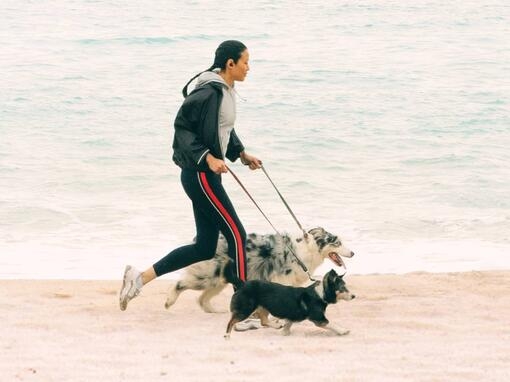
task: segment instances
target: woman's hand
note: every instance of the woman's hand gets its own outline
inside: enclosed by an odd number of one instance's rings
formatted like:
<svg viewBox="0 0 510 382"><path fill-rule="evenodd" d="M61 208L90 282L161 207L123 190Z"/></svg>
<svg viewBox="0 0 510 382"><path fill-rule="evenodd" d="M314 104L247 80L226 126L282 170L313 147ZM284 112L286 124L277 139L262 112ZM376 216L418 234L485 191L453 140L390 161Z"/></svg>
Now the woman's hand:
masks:
<svg viewBox="0 0 510 382"><path fill-rule="evenodd" d="M208 153L206 157L206 161L210 170L217 174L225 173L229 172L228 171L227 167L224 161L213 156L212 154Z"/></svg>
<svg viewBox="0 0 510 382"><path fill-rule="evenodd" d="M251 170L254 170L262 167L262 161L257 158L254 156L248 154L244 151L240 153L240 157L241 161L244 165L248 165Z"/></svg>

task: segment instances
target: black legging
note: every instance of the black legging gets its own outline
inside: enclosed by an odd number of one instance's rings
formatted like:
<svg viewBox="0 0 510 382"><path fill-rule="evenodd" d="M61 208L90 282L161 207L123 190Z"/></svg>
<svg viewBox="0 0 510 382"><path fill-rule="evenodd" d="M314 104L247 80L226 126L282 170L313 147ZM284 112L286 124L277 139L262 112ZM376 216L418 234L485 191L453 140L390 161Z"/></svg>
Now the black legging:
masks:
<svg viewBox="0 0 510 382"><path fill-rule="evenodd" d="M241 280L246 281L246 259L245 252L246 234L233 206L221 183L221 176L210 171L200 172L184 169L181 173L181 182L186 193L192 201L197 233L195 243L177 248L153 265L157 277L162 275L185 267L196 262L211 259L215 254L220 230L228 242L228 256L236 262L237 275Z"/></svg>

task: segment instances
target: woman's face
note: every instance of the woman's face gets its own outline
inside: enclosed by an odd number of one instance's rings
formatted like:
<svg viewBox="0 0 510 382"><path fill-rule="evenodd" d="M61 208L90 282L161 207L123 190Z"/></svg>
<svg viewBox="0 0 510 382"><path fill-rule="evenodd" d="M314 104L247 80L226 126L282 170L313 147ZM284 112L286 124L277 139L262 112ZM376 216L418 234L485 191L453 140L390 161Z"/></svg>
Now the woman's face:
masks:
<svg viewBox="0 0 510 382"><path fill-rule="evenodd" d="M231 74L234 81L244 81L245 78L249 69L249 53L247 49L243 51L243 52L237 63L233 63L233 66L229 68Z"/></svg>

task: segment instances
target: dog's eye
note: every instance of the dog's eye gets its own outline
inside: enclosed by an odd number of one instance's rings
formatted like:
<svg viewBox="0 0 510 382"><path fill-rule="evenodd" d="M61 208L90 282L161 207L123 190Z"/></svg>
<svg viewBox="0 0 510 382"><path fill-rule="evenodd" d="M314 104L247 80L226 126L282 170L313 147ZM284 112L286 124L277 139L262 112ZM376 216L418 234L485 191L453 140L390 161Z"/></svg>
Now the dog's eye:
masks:
<svg viewBox="0 0 510 382"><path fill-rule="evenodd" d="M338 245L341 245L341 242L337 236L332 236L331 238L331 242Z"/></svg>

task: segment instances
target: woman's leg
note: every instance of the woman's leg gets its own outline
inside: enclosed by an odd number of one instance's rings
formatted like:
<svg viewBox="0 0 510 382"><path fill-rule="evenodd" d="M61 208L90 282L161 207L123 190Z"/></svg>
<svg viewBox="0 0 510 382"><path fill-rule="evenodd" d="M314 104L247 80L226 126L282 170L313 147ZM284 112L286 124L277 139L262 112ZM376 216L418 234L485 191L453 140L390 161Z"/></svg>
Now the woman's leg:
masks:
<svg viewBox="0 0 510 382"><path fill-rule="evenodd" d="M169 273L200 261L211 259L215 255L219 234L219 230L214 221L209 218L202 210L200 206L201 202L193 201L193 208L196 227L196 236L195 243L177 248L161 259L150 268L147 273L150 274L152 268L154 276L158 277L164 274Z"/></svg>
<svg viewBox="0 0 510 382"><path fill-rule="evenodd" d="M197 174L197 178L200 185L201 195L206 197L207 201L204 205L203 211L209 216L211 220L215 221L216 225L225 237L228 244L228 253L230 258L235 261L237 273L237 275L241 280L246 281L247 277L245 244L246 246L246 232L230 200L221 183L221 176L215 174L211 172L201 172Z"/></svg>
<svg viewBox="0 0 510 382"><path fill-rule="evenodd" d="M219 230L223 233L227 241L229 255L236 263L237 274L240 279L246 280L246 266L245 251L246 233L229 198L221 183L221 177L211 172L199 172L183 170L181 178L184 189L192 201L197 234L195 243L177 248L156 263L142 274L144 284L162 275L185 267L200 261L211 259L216 252Z"/></svg>
<svg viewBox="0 0 510 382"><path fill-rule="evenodd" d="M185 191L192 201L197 231L196 243L189 245L185 245L174 250L145 271L141 273L128 266L125 272L123 285L120 294L120 302L121 310L125 310L128 302L139 294L142 286L162 275L182 268L194 263L212 258L215 254L219 231L223 232L228 244L228 255L234 260L236 265L237 275L241 280L245 281L247 277L245 248L246 240L246 233L229 198L221 183L221 177L211 172L198 172L184 169L181 174L181 180Z"/></svg>

